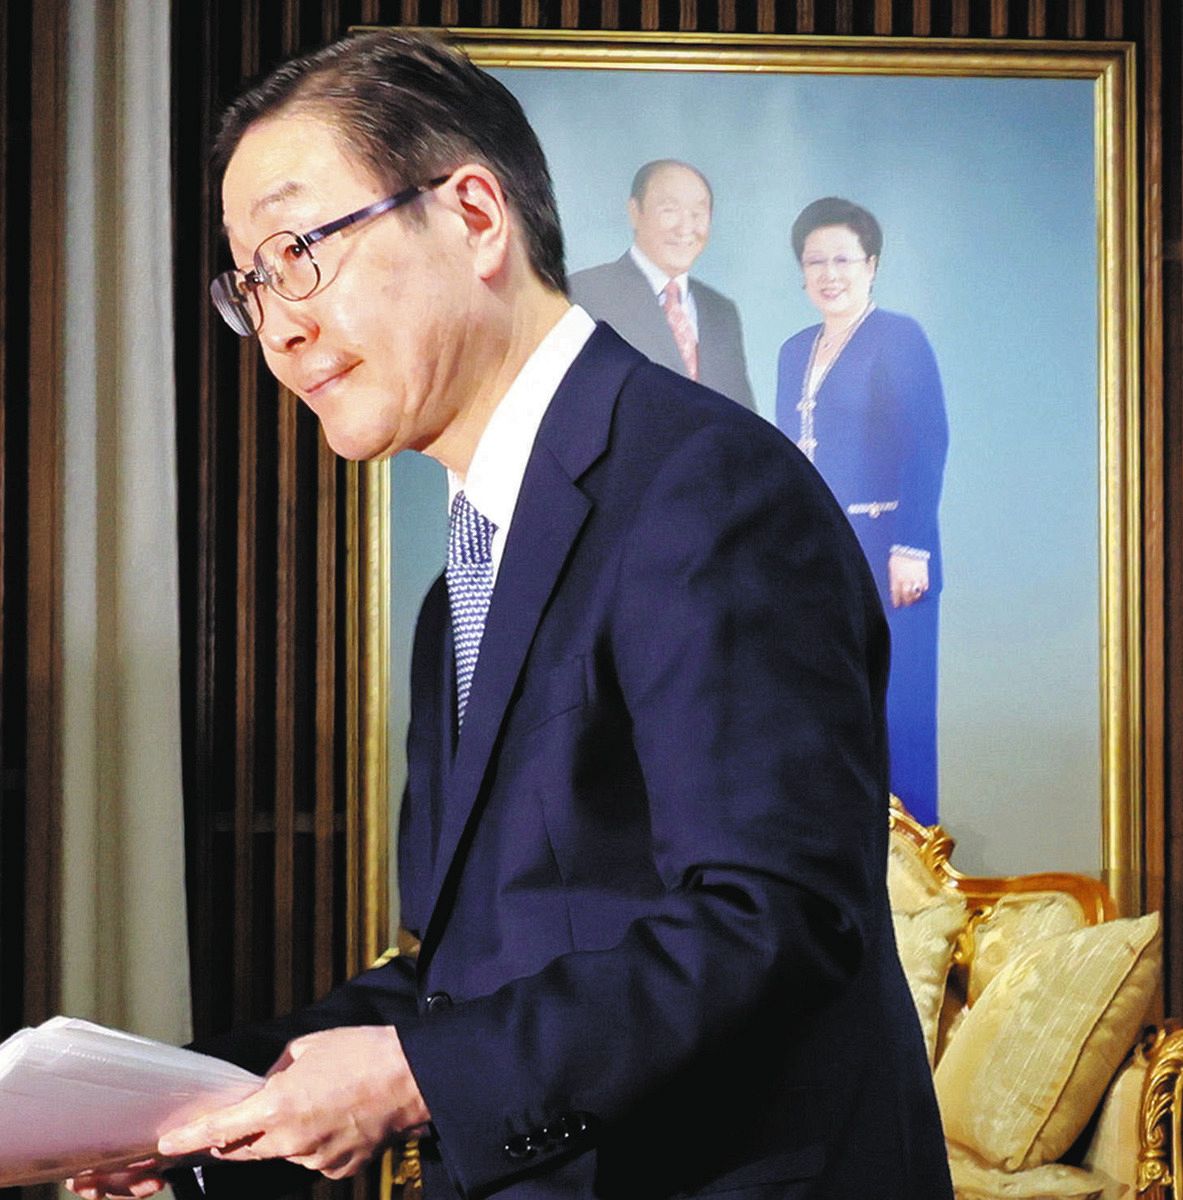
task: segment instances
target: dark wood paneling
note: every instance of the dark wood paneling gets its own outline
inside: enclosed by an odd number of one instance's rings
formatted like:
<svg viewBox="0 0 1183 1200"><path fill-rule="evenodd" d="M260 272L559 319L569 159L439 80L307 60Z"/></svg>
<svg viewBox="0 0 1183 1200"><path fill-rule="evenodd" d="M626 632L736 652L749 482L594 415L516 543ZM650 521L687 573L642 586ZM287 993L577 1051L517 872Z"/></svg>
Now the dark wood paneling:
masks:
<svg viewBox="0 0 1183 1200"><path fill-rule="evenodd" d="M1143 447L1144 541L1145 550L1144 629L1145 787L1147 796L1165 796L1165 660L1163 652L1166 619L1164 523L1159 516L1164 510L1163 447L1163 420L1144 421ZM1161 414L1163 410L1163 356L1162 317L1163 297L1161 188L1143 189L1143 392L1145 413ZM1148 8L1142 32L1143 60L1142 156L1145 179L1160 180L1162 171L1162 86L1161 25L1159 12ZM1162 805L1147 805L1144 836L1145 908L1162 910L1165 903L1166 814ZM1105 16L1108 30L1120 16L1109 5Z"/></svg>
<svg viewBox="0 0 1183 1200"><path fill-rule="evenodd" d="M1167 1008L1174 1013L1183 1011L1183 825L1183 177L1183 12L1178 4L1145 0L1146 26L1158 25L1161 56L1156 78L1163 117L1161 192L1164 263L1162 283L1164 340L1161 357L1165 416L1161 437L1165 462L1162 478L1164 520L1161 534L1165 553L1164 618L1164 682L1161 696L1165 727L1166 853L1164 911L1167 921Z"/></svg>
<svg viewBox="0 0 1183 1200"><path fill-rule="evenodd" d="M27 554L28 310L29 258L21 249L28 246L30 129L30 25L28 12L0 6L0 963L22 963L25 953L25 875L27 651ZM7 1036L23 1023L23 971L0 971L0 1036Z"/></svg>
<svg viewBox="0 0 1183 1200"><path fill-rule="evenodd" d="M345 803L351 784L343 752L350 711L336 664L342 659L344 468L321 442L315 420L261 368L254 343L241 342L220 326L208 303L207 280L227 263L220 237L220 200L209 181L202 148L210 144L220 110L256 75L283 57L333 38L349 24L378 19L377 5L284 0L276 5L247 2L174 6L174 222L177 234L175 287L182 604L182 670L187 861L195 1029L200 1035L289 1008L325 992L348 972L352 899L346 886L350 841ZM366 1195L365 1183L314 1186L313 1196Z"/></svg>
<svg viewBox="0 0 1183 1200"><path fill-rule="evenodd" d="M343 774L337 771L338 719L338 640L341 633L338 598L338 531L337 474L343 469L327 446L321 441L317 458L316 582L316 644L320 649L315 662L315 752L314 847L312 893L317 900L316 911L331 907L335 879L337 798L345 799L340 781ZM334 925L319 919L314 926L313 991L318 995L326 993L334 982Z"/></svg>
<svg viewBox="0 0 1183 1200"><path fill-rule="evenodd" d="M32 5L32 58L30 182L29 259L35 266L29 277L28 471L27 686L27 840L25 994L25 1019L36 1022L56 1013L59 981L60 792L59 723L62 650L58 623L60 608L60 466L59 462L64 268L64 205L66 0L36 0Z"/></svg>
<svg viewBox="0 0 1183 1200"><path fill-rule="evenodd" d="M7 404L5 335L8 318L7 292L8 286L7 254L8 164L10 149L8 90L12 72L9 56L9 17L6 7L0 7L0 62L3 66L4 85L0 87L0 230L0 464L6 461L6 416ZM3 679L5 636L5 591L6 563L4 538L6 507L4 489L0 486L0 679ZM5 759L3 738L0 738L0 780L3 776ZM4 697L0 690L0 730L4 729ZM3 924L0 920L0 961L4 950ZM0 468L0 485L5 474Z"/></svg>
<svg viewBox="0 0 1183 1200"><path fill-rule="evenodd" d="M11 479L8 421L9 392L6 342L9 335L8 290L10 285L8 228L10 161L15 141L11 135L8 94L12 79L12 65L10 57L9 15L6 7L0 7L0 71L4 72L0 86L0 681L5 679L6 647L12 639L8 629L9 611L7 583L16 543L8 531L7 519L10 503L7 484ZM0 811L24 807L23 773L19 792L9 785L9 770L16 776L12 743L7 718L9 700L8 691L0 682ZM2 885L11 874L11 864L2 858L3 831L0 827L0 961L12 961L14 924ZM19 759L22 764L24 757L22 744ZM23 937L17 941L17 948L23 945ZM24 949L17 949L18 960Z"/></svg>
<svg viewBox="0 0 1183 1200"><path fill-rule="evenodd" d="M61 587L61 483L60 452L64 299L64 165L65 158L66 0L33 0L24 13L10 12L10 31L23 26L23 61L15 62L12 80L27 86L28 106L22 118L29 145L20 187L28 186L26 240L7 258L23 284L21 297L7 307L10 314L23 308L28 319L3 330L9 352L20 344L24 374L4 399L7 414L20 405L24 444L9 458L6 439L5 466L20 464L25 473L19 496L26 515L25 544L15 544L16 522L6 523L5 545L19 556L23 578L9 583L24 596L23 656L24 768L16 812L6 812L6 833L21 827L17 842L24 850L21 908L6 907L5 922L23 918L22 1023L37 1023L59 1011L61 846L60 735L62 651L59 622ZM50 1200L56 1189L47 1186L23 1189L28 1200ZM5 669L16 659L8 639Z"/></svg>

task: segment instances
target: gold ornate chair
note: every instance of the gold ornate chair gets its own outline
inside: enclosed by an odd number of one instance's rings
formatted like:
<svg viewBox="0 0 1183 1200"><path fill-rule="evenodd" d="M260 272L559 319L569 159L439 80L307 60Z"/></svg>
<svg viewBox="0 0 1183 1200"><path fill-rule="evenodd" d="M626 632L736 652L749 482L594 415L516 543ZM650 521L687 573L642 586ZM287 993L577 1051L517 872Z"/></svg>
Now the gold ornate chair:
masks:
<svg viewBox="0 0 1183 1200"><path fill-rule="evenodd" d="M409 1138L402 1147L387 1149L382 1156L379 1181L379 1200L418 1200L422 1195L421 1173L418 1138ZM418 955L419 941L400 925L397 935L396 945L386 949L372 965L381 966L398 956L414 958Z"/></svg>
<svg viewBox="0 0 1183 1200"><path fill-rule="evenodd" d="M932 1052L938 1063L938 1093L942 1054L992 980L1007 970L1023 972L1018 960L1043 938L1070 937L1073 931L1114 921L1117 908L1103 883L1083 875L1051 872L1012 877L982 878L963 875L949 862L955 842L940 826L922 826L893 798L891 813L891 864L889 872L893 909L928 915L947 902L963 904L963 921L946 921L941 929L950 941L943 995L939 1001ZM1100 1107L1087 1124L1075 1149L1083 1165L1099 1170L1111 1180L1103 1199L1183 1200L1183 1031L1168 1021L1143 1029L1109 1083ZM901 938L901 956L909 967L905 938ZM912 985L919 1009L924 999ZM1157 1004L1157 978L1152 989ZM980 1194L970 1187L965 1195ZM1149 965L1158 971L1156 958Z"/></svg>

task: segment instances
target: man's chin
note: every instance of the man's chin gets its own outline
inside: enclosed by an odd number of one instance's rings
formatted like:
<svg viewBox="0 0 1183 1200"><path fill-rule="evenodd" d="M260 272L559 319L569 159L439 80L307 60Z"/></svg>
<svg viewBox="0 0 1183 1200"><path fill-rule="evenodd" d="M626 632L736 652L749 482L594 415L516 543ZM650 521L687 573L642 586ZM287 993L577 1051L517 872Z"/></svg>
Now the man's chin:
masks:
<svg viewBox="0 0 1183 1200"><path fill-rule="evenodd" d="M332 451L340 457L350 461L375 461L390 457L402 447L391 442L388 436L382 436L372 430L353 429L322 420L321 427L326 442Z"/></svg>
<svg viewBox="0 0 1183 1200"><path fill-rule="evenodd" d="M665 262L661 265L663 270L672 278L690 271L704 248L700 247L691 250L681 246L673 253L666 256Z"/></svg>

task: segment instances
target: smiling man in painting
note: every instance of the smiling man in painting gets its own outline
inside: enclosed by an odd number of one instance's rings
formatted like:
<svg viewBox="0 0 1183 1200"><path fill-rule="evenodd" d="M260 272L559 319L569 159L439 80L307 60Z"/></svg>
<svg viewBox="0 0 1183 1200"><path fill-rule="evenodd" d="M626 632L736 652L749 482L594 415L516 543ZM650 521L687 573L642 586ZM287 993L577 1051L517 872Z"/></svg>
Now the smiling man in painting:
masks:
<svg viewBox="0 0 1183 1200"><path fill-rule="evenodd" d="M605 321L650 359L716 390L749 408L754 408L738 311L733 301L689 273L709 242L715 197L707 178L693 165L669 158L645 163L634 176L627 208L634 241L621 259L574 273L570 278L570 297L596 318Z"/></svg>
<svg viewBox="0 0 1183 1200"><path fill-rule="evenodd" d="M360 36L283 67L229 110L219 142L225 223L235 268L213 282L214 302L238 334L257 337L270 370L317 413L329 443L345 457L371 460L414 446L448 467L452 489L449 563L427 597L418 624L400 848L401 911L421 950L358 976L306 1010L203 1046L270 1076L256 1096L164 1134L157 1164L73 1180L81 1196L153 1194L173 1157L211 1150L202 1185L211 1197L262 1197L288 1188L296 1167L337 1178L357 1172L384 1147L418 1136L427 1200L497 1195L540 1200L724 1195L735 1200L947 1200L951 1192L924 1046L895 950L885 884L887 801L883 711L888 646L874 584L845 518L802 455L772 426L719 395L650 362L565 298L561 234L545 161L516 100L459 54L422 34L394 31Z"/></svg>

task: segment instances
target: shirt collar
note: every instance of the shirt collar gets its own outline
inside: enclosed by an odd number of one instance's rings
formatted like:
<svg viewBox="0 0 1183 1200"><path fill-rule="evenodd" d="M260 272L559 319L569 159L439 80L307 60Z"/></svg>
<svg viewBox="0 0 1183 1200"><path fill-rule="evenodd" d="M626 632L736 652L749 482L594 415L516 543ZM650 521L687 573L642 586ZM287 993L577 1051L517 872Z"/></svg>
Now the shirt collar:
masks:
<svg viewBox="0 0 1183 1200"><path fill-rule="evenodd" d="M594 331L595 322L580 306L572 306L547 334L522 367L493 412L479 440L465 478L448 471L449 503L461 488L474 507L497 526L502 544L510 523L539 426L564 376Z"/></svg>
<svg viewBox="0 0 1183 1200"><path fill-rule="evenodd" d="M671 277L657 266L634 243L629 250L630 255L647 280L655 295L660 297ZM677 284L681 301L685 306L688 296L688 272L672 277Z"/></svg>

